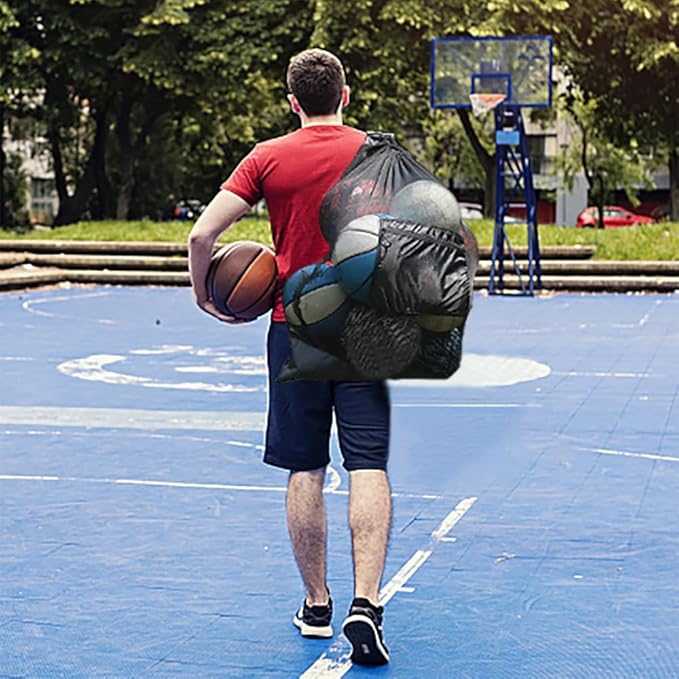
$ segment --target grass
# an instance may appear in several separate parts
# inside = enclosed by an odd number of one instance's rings
[[[593,259],[610,260],[679,260],[679,223],[663,223],[613,229],[580,229],[549,225],[539,226],[540,245],[544,246],[549,245],[593,245],[597,248]],[[489,220],[480,220],[469,223],[481,245],[491,245],[493,236],[493,222]],[[526,245],[526,227],[522,225],[507,225],[506,232],[512,245]]]
[[[595,258],[609,260],[679,260],[679,223],[665,223],[605,230],[593,229],[578,229],[547,225],[540,226],[540,241],[542,245],[596,245]],[[35,239],[118,241],[160,241],[185,242],[192,225],[190,222],[115,221],[84,222],[58,228],[20,233],[0,230],[0,239],[26,238]],[[241,220],[219,240],[223,242],[246,239],[271,244],[269,224],[265,217],[248,217]],[[491,220],[481,220],[470,223],[481,245],[492,244],[493,224]],[[508,225],[507,231],[511,244],[516,245],[526,244],[526,227],[521,225]]]
[[[183,221],[157,222],[148,220],[132,221],[103,221],[81,222],[51,229],[42,229],[25,232],[15,232],[0,229],[0,240],[14,239],[88,241],[102,241],[185,242],[194,222]],[[246,217],[238,222],[220,238],[220,242],[229,242],[246,239],[271,244],[271,236],[268,219],[261,217]]]

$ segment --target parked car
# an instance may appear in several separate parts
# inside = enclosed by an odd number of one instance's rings
[[[191,199],[189,200],[181,201],[175,206],[173,215],[174,219],[182,221],[197,219],[204,210],[206,206],[199,200],[195,199]]]
[[[670,220],[670,209],[669,204],[663,204],[654,208],[650,213],[651,217],[658,222]]]
[[[464,202],[460,202],[459,204],[461,215],[463,221],[469,221],[478,220],[483,218],[483,210],[480,204]]]
[[[636,214],[620,206],[604,206],[603,212],[604,228],[617,228],[629,226],[634,226],[639,224],[656,223],[656,220],[651,217]],[[598,226],[598,209],[595,207],[588,207],[578,215],[576,222],[576,226],[580,228],[594,228]]]
[[[479,203],[461,202],[459,204],[462,220],[466,222],[476,220],[483,219],[483,207]],[[523,220],[513,215],[505,214],[505,224],[521,223],[525,223]]]

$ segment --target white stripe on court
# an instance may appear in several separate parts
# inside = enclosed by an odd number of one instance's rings
[[[8,425],[58,426],[63,427],[148,429],[225,431],[229,430],[262,431],[265,424],[265,413],[227,411],[181,411],[105,408],[93,408],[29,406],[0,406],[0,424]]]
[[[94,478],[48,475],[32,475],[0,474],[0,481],[31,482],[57,482],[135,486],[157,487],[190,489],[260,492],[285,493],[288,486],[277,486],[196,482],[188,482],[145,479],[126,479]],[[329,495],[348,496],[350,491],[338,488],[341,478],[335,470],[329,467],[329,480],[322,492]],[[393,498],[400,498],[426,500],[441,500],[442,496],[429,493],[407,493],[398,491],[391,494]]]
[[[57,366],[57,370],[67,376],[88,381],[94,381],[107,384],[181,390],[203,391],[223,393],[242,392],[254,392],[262,390],[262,388],[227,383],[183,382],[178,383],[162,381],[147,377],[127,374],[106,369],[106,366],[126,361],[126,356],[107,354],[95,354],[86,357],[63,362]]]
[[[417,551],[412,556],[380,591],[379,600],[380,605],[386,605],[391,598],[404,589],[404,586],[429,558],[436,546],[463,517],[476,501],[476,496],[461,500],[455,507],[443,520],[436,530],[432,532],[430,539],[425,548]],[[349,671],[352,665],[350,658],[351,651],[348,643],[344,636],[340,636],[336,642],[324,653],[301,675],[299,679],[340,679]]]
[[[403,408],[447,408],[470,409],[503,409],[526,408],[542,408],[541,404],[519,403],[392,403],[392,407]]]
[[[621,372],[591,371],[555,371],[551,374],[555,376],[580,377],[600,377],[623,378],[631,378],[638,379],[651,377],[651,373]]]
[[[39,305],[65,301],[70,301],[74,299],[81,299],[106,296],[112,294],[108,291],[96,292],[83,294],[79,293],[56,297],[48,297],[25,301],[21,307],[26,311],[41,316],[53,318],[82,321],[84,318],[74,316],[51,313],[34,308]],[[109,319],[86,319],[93,320],[98,323],[111,325],[116,323]]]
[[[584,448],[582,449],[606,455],[637,458],[654,460],[655,461],[660,461],[679,462],[679,457],[666,456],[648,453],[643,453],[602,448]]]
[[[55,482],[73,482],[80,483],[162,487],[238,491],[259,491],[284,493],[288,489],[284,487],[249,485],[210,483],[202,483],[154,480],[96,478],[84,478],[65,476],[31,475],[9,475],[1,474],[0,481],[32,481]]]

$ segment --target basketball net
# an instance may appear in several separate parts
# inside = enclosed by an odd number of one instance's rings
[[[490,111],[494,109],[504,101],[506,97],[504,94],[486,93],[473,93],[469,95],[473,113],[477,117],[481,117]]]

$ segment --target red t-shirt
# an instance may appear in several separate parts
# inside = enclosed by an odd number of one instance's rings
[[[263,197],[268,207],[279,279],[277,299],[273,314],[273,321],[285,321],[281,295],[282,284],[289,276],[300,268],[318,261],[327,255],[329,247],[321,232],[319,222],[320,207],[325,194],[339,179],[365,140],[365,133],[350,127],[341,125],[316,125],[303,128],[287,135],[259,143],[240,163],[220,188],[233,192],[252,206]]]

